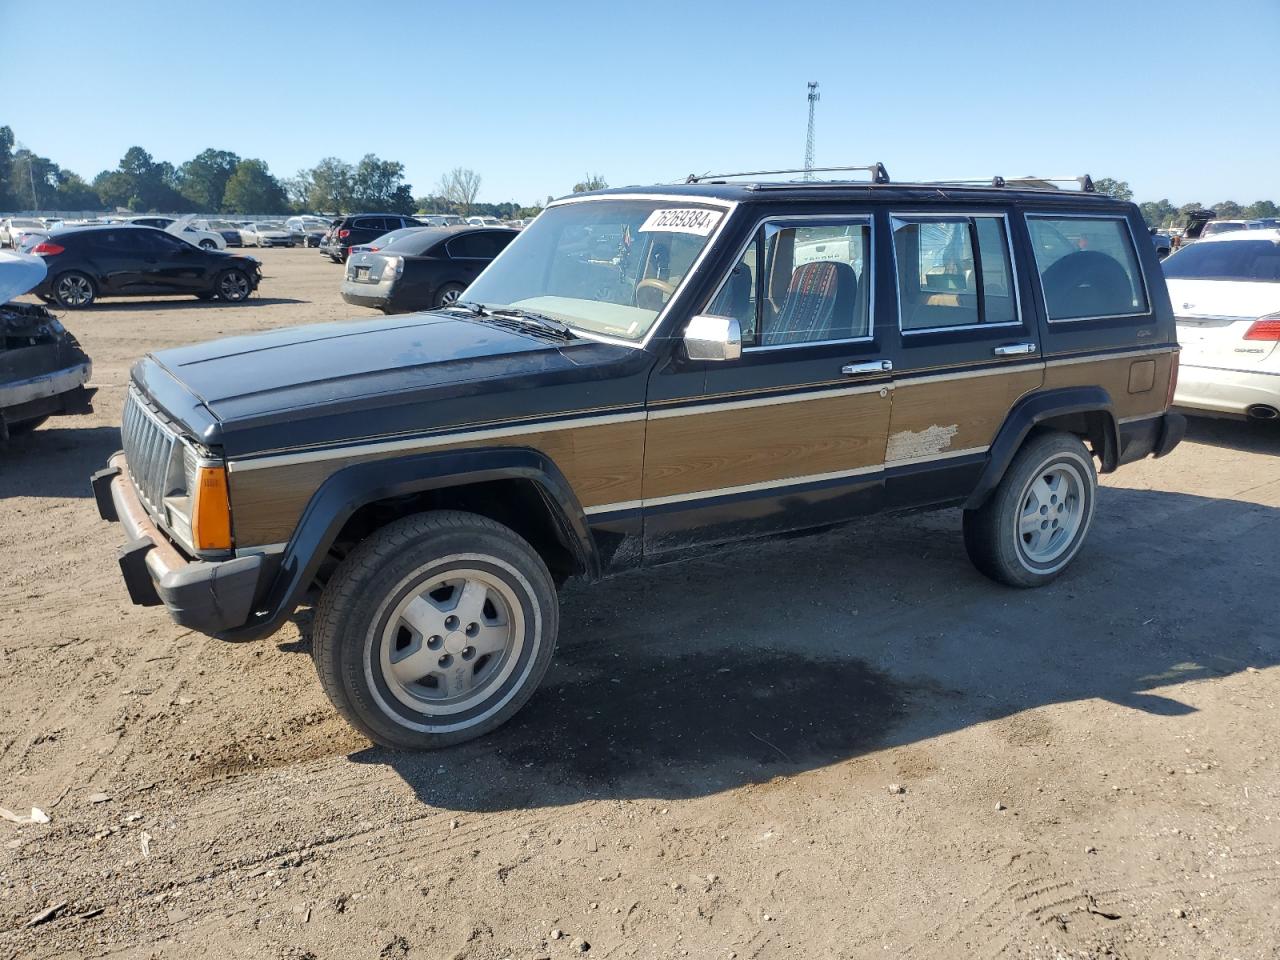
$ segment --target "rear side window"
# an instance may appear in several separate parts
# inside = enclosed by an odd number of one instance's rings
[[[895,259],[898,271],[900,327],[906,333],[1019,322],[1005,220],[1000,216],[916,217],[906,215],[893,217]]]
[[[479,233],[466,235],[452,239],[448,244],[448,250],[451,257],[462,259],[494,259],[512,239],[510,235],[495,233]]]
[[[1028,214],[1028,224],[1048,316],[1051,322],[1130,316],[1147,313],[1149,309],[1141,274],[1127,222],[1121,217],[1068,217]]]
[[[1262,240],[1234,240],[1225,242],[1199,243],[1185,247],[1163,262],[1164,273],[1167,278],[1280,282],[1280,241]]]

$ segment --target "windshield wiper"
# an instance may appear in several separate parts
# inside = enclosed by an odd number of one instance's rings
[[[443,308],[447,310],[459,309],[464,310],[476,316],[482,316],[486,315],[487,311],[484,305],[478,302],[466,301],[456,301]]]
[[[511,317],[518,320],[524,321],[548,331],[558,334],[567,338],[575,338],[576,336],[571,327],[556,319],[534,312],[512,307],[489,309],[490,313],[496,316]]]

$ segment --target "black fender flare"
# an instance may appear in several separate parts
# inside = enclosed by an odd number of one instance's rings
[[[545,453],[521,446],[440,451],[397,458],[368,460],[342,468],[328,477],[311,497],[285,550],[265,601],[257,607],[263,614],[242,627],[221,634],[225,639],[242,640],[258,639],[273,633],[296,608],[315,577],[342,527],[360,507],[383,500],[431,490],[504,479],[530,480],[541,495],[562,539],[573,553],[580,570],[592,580],[600,576],[600,560],[584,512],[570,484],[555,463]]]
[[[1009,412],[989,450],[987,463],[977,485],[966,500],[964,508],[970,510],[980,508],[999,483],[1026,437],[1039,423],[1057,416],[1084,413],[1105,413],[1106,429],[1101,456],[1103,473],[1114,469],[1120,449],[1118,427],[1114,414],[1110,393],[1100,386],[1074,386],[1035,392],[1021,398]]]

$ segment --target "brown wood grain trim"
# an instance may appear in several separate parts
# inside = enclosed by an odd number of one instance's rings
[[[876,391],[783,404],[735,409],[648,421],[643,496],[649,499],[878,465],[882,464],[891,402]]]
[[[908,380],[895,386],[888,452],[889,463],[920,456],[989,446],[1013,406],[1019,398],[1041,386],[1043,375],[1041,368],[1011,372],[995,371],[986,376],[914,384]]]
[[[1111,397],[1114,415],[1120,419],[1162,413],[1165,407],[1173,357],[1171,352],[1144,356],[1102,357],[1092,361],[1050,366],[1046,369],[1045,389],[1097,385],[1107,390]],[[1131,370],[1134,364],[1141,364],[1155,360],[1154,382],[1151,389],[1136,393],[1129,392]]]
[[[543,452],[556,463],[575,491],[583,507],[639,499],[645,421],[633,421],[525,434],[504,439],[487,438],[428,448],[432,452],[481,446],[529,447]],[[243,547],[288,541],[308,501],[324,481],[337,470],[358,462],[414,455],[413,449],[396,449],[236,472],[229,474],[236,546]]]

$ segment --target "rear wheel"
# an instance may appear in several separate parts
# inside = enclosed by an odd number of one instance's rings
[[[248,277],[243,271],[236,269],[230,269],[219,274],[213,293],[221,300],[229,302],[241,302],[249,296],[252,288]]]
[[[437,291],[434,300],[434,308],[441,308],[449,306],[456,303],[464,289],[463,285],[455,283],[449,283],[440,287]]]
[[[477,515],[452,511],[440,511],[405,517],[367,538],[344,560],[326,586],[317,610],[312,640],[313,657],[325,693],[351,724],[380,745],[410,749],[442,747],[466,741],[495,729],[517,712],[533,693],[552,659],[558,627],[556,592],[549,570],[531,546],[507,527]]]
[[[1064,570],[1080,550],[1091,525],[1096,501],[1097,481],[1093,458],[1081,440],[1073,435],[1055,431],[1033,434],[1018,452],[999,485],[981,508],[964,512],[964,540],[973,565],[993,580],[1015,587],[1036,587],[1050,582]]]
[[[216,242],[211,239],[206,238],[199,241],[200,248],[207,250],[213,250],[217,248]]]
[[[80,309],[88,307],[95,301],[97,293],[95,284],[90,277],[80,271],[68,271],[56,277],[51,285],[54,301],[60,306],[66,309]]]

